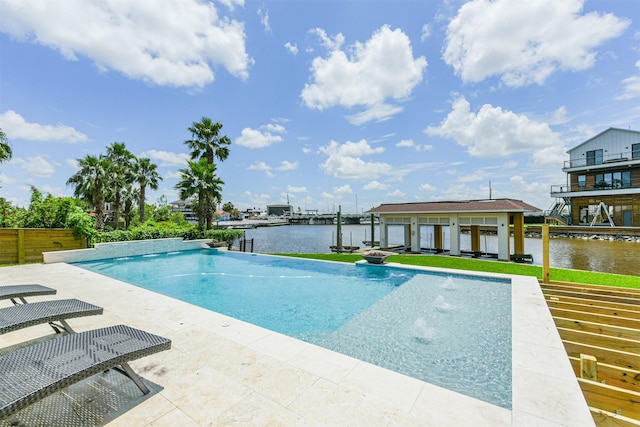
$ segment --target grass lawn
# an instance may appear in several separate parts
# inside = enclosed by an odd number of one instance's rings
[[[424,255],[396,254],[387,258],[387,262],[392,262],[402,264],[432,267],[460,269],[460,270],[479,271],[532,276],[542,279],[542,267],[534,265],[472,259],[446,256]],[[629,276],[606,273],[554,268],[550,268],[550,280],[558,281],[635,288],[640,288],[640,276]],[[360,254],[279,254],[277,255],[314,259],[353,263],[363,259]]]

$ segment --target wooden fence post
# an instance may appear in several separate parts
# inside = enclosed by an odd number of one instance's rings
[[[23,264],[26,262],[25,251],[25,230],[21,228],[22,229],[18,229],[17,249],[18,255],[18,264]]]
[[[549,258],[549,224],[543,224],[542,227],[542,277],[543,283],[550,283]]]

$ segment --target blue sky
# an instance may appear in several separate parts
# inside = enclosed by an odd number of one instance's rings
[[[517,198],[545,210],[551,205],[550,186],[566,183],[562,167],[568,149],[610,127],[640,130],[640,10],[634,0],[537,0],[356,1],[130,0],[0,0],[0,124],[13,148],[13,160],[0,165],[0,195],[18,206],[28,206],[31,185],[57,196],[73,194],[65,181],[76,172],[76,158],[104,153],[113,142],[124,142],[129,150],[158,164],[163,180],[158,191],[147,193],[150,204],[163,195],[170,201],[177,199],[178,169],[186,166],[188,127],[205,116],[223,124],[222,133],[232,139],[230,158],[218,165],[218,175],[224,182],[223,199],[242,209],[289,202],[302,210],[361,212],[382,203],[489,198],[490,182],[493,197]]]

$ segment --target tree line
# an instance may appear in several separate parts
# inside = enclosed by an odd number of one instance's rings
[[[79,200],[84,202],[89,210],[95,213],[95,228],[102,232],[105,227],[105,203],[110,203],[113,208],[112,224],[114,228],[128,228],[134,219],[141,224],[146,221],[146,189],[157,189],[162,178],[157,171],[157,166],[148,158],[143,157],[139,158],[127,149],[124,142],[115,142],[106,147],[106,154],[88,155],[78,160],[78,171],[67,180],[67,185],[74,188],[73,194]],[[188,129],[192,137],[184,142],[189,148],[190,158],[185,168],[178,169],[181,177],[176,187],[182,200],[190,200],[195,207],[194,213],[198,219],[198,230],[212,229],[215,208],[222,198],[222,187],[224,183],[216,174],[217,167],[216,162],[228,159],[231,141],[228,137],[220,134],[223,125],[203,116],[199,122],[194,122]],[[6,133],[0,129],[0,163],[10,160],[13,155]],[[35,199],[42,202],[42,195],[32,187],[32,205]],[[2,208],[6,210],[8,203],[2,199]],[[137,216],[135,211],[137,205]]]

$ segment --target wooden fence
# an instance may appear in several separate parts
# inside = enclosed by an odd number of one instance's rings
[[[73,230],[65,229],[48,229],[0,228],[0,264],[19,264],[43,262],[42,252],[62,250],[81,249],[87,248],[86,238],[78,238],[74,236]]]
[[[616,288],[606,286],[553,282],[541,284],[543,293],[587,403],[597,426],[602,427],[640,427],[640,289]]]

